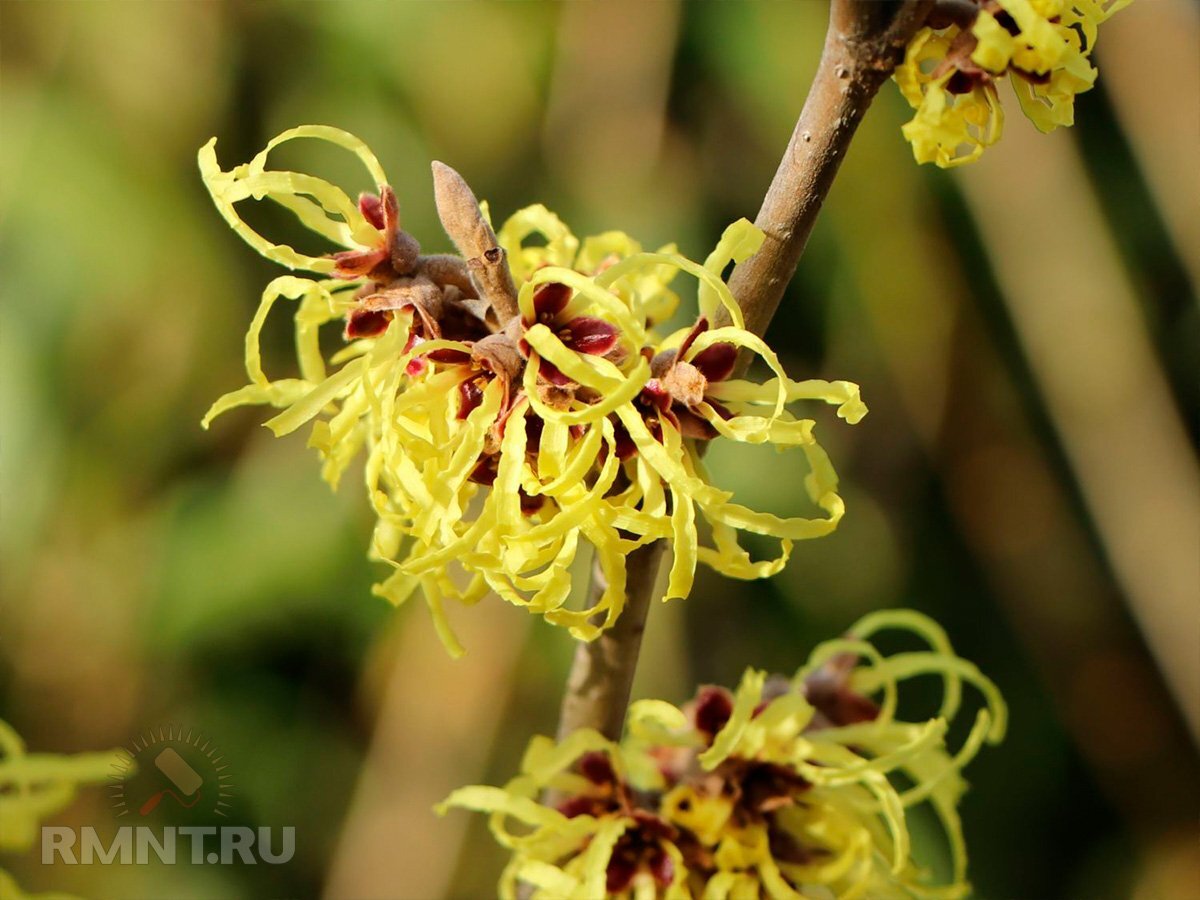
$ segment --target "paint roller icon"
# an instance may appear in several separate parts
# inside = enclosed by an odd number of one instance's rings
[[[175,801],[185,808],[191,808],[199,799],[199,789],[203,782],[202,777],[172,748],[167,747],[154,760],[155,765],[179,791],[185,797],[192,797],[191,802],[185,802],[179,794],[169,788],[159,791],[151,796],[142,806],[139,811],[141,816],[146,816],[156,808],[166,795],[170,795]]]

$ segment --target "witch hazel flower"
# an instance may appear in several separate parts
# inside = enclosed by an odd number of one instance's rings
[[[636,547],[667,540],[674,550],[668,597],[688,595],[698,562],[737,578],[767,577],[785,564],[792,542],[829,533],[843,514],[835,472],[813,434],[814,420],[794,417],[789,404],[806,399],[833,404],[848,423],[867,412],[851,382],[791,381],[768,345],[747,331],[722,273],[758,250],[764,235],[745,219],[729,227],[703,264],[682,256],[672,244],[650,252],[621,231],[578,239],[556,215],[538,204],[515,212],[497,231],[464,179],[447,165],[432,164],[438,213],[458,254],[427,254],[401,226],[400,203],[375,157],[360,140],[335,128],[305,126],[282,133],[249,163],[223,171],[211,142],[200,151],[201,174],[218,208],[237,233],[268,258],[319,277],[281,276],[268,285],[246,335],[247,385],[217,400],[203,422],[242,404],[266,404],[281,410],[265,424],[280,436],[310,425],[309,443],[323,456],[323,476],[335,487],[357,458],[376,519],[370,554],[393,570],[374,590],[395,604],[422,594],[447,649],[461,654],[445,607],[475,604],[490,592],[589,641],[615,622],[625,603],[625,559]],[[712,484],[701,462],[703,443],[719,439],[800,448],[807,464],[806,488],[821,517],[782,518],[749,510]],[[351,152],[361,161],[375,188],[353,200],[339,188],[314,176],[268,169],[268,154],[281,143],[298,139],[322,140]],[[241,219],[238,203],[265,198],[281,204],[338,249],[319,257],[267,239]],[[264,372],[259,339],[273,309],[282,299],[294,300],[298,377],[272,379]],[[570,568],[580,552],[591,553],[607,587],[590,608],[572,606]],[[697,323],[663,337],[657,332],[681,302],[672,285],[680,274],[696,280]],[[754,561],[738,542],[739,531],[774,536],[782,548],[777,559]],[[774,376],[762,384],[734,376],[740,353],[759,358]],[[328,356],[322,349],[321,330],[337,326],[345,345]],[[701,546],[697,521],[706,522],[713,546]],[[710,327],[720,312],[730,325]]]
[[[650,517],[658,534],[668,528],[674,552],[666,598],[688,596],[699,561],[730,577],[749,579],[771,576],[785,565],[794,541],[819,537],[834,531],[844,511],[835,470],[814,435],[815,420],[795,417],[787,408],[793,401],[816,400],[836,406],[839,417],[854,425],[867,413],[857,386],[849,382],[795,381],[788,378],[774,352],[760,339],[741,328],[740,314],[722,282],[714,293],[735,325],[710,329],[706,309],[694,326],[675,333],[651,351],[652,377],[634,402],[616,409],[630,489],[627,506]],[[817,517],[781,517],[748,509],[713,484],[702,462],[702,444],[717,437],[745,443],[769,443],[780,449],[801,449],[809,470],[803,481],[809,498],[825,515]],[[754,562],[738,542],[739,531],[777,538],[781,554],[775,559]],[[763,384],[732,376],[738,354],[743,351],[762,360],[775,377]],[[726,231],[727,246],[747,235],[761,242],[761,233],[744,220]],[[714,545],[704,547],[698,540],[697,514],[707,523]],[[729,260],[719,257],[709,260],[717,272]]]
[[[967,0],[935,9],[928,26],[915,35],[893,77],[916,114],[902,129],[919,163],[933,162],[943,168],[974,161],[1002,136],[1003,112],[999,99],[998,80],[1007,75],[1023,112],[1043,133],[1074,122],[1074,96],[1091,89],[1098,74],[1090,61],[1100,24],[1133,0]]]
[[[502,788],[475,786],[454,791],[437,809],[441,814],[455,807],[489,813],[492,835],[513,854],[500,880],[499,896],[588,900],[595,898],[765,898],[795,900],[806,897],[957,898],[968,896],[967,854],[958,808],[966,787],[960,773],[984,744],[1002,740],[1008,713],[996,688],[973,664],[955,655],[940,626],[916,612],[899,610],[869,614],[842,638],[820,645],[791,679],[748,669],[736,691],[706,685],[682,708],[654,699],[633,704],[624,738],[618,744],[584,729],[557,743],[540,736],[531,741],[519,775]],[[911,810],[928,805],[940,825],[951,860],[950,880],[941,883],[918,860],[928,853],[908,827]],[[940,678],[943,690],[938,713],[923,722],[898,718],[899,684],[920,675]],[[962,710],[964,684],[975,687],[984,699],[964,739],[952,748],[946,734]],[[876,632],[891,629],[911,632],[926,648],[884,656],[870,641]]]
[[[620,332],[616,326],[596,316],[574,314],[567,309],[574,292],[565,284],[550,282],[540,286],[532,295],[532,315],[522,315],[520,319],[522,334],[540,325],[551,332],[567,350],[588,355],[608,357],[616,351],[619,358],[625,354],[619,340]],[[542,399],[550,405],[568,406],[575,383],[549,360],[541,357],[536,370],[537,381],[547,387]],[[522,338],[521,350],[528,357],[531,352],[529,343]]]

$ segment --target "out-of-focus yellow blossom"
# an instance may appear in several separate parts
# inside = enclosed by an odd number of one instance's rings
[[[0,722],[0,852],[27,852],[37,843],[40,823],[68,806],[74,799],[80,786],[112,781],[116,770],[128,767],[128,761],[121,751],[70,755],[28,754],[23,740],[5,721]],[[11,876],[0,869],[0,897],[16,900],[32,896],[23,893]],[[68,895],[57,893],[35,895],[35,900],[69,900]]]
[[[1090,62],[1099,24],[1132,0],[972,0],[972,5],[959,10],[957,21],[936,22],[918,32],[907,47],[905,59],[893,74],[902,94],[917,113],[902,129],[918,162],[950,167],[977,160],[985,148],[999,140],[1004,123],[995,80],[1008,74],[1024,114],[1043,132],[1074,123],[1074,97],[1092,87],[1098,74]]]
[[[814,422],[793,416],[788,405],[803,399],[835,404],[842,419],[854,423],[867,412],[851,382],[791,381],[770,348],[746,330],[722,272],[757,251],[764,236],[745,219],[731,226],[702,264],[681,256],[672,245],[648,252],[623,232],[611,231],[579,241],[559,218],[540,204],[516,212],[494,233],[471,197],[473,217],[450,215],[457,228],[467,221],[473,247],[494,240],[489,259],[424,254],[400,225],[399,205],[378,163],[361,141],[336,129],[308,126],[284,132],[248,164],[221,171],[211,142],[200,151],[201,173],[223,215],[250,244],[271,259],[329,277],[282,276],[269,283],[246,336],[247,385],[217,400],[203,422],[242,404],[267,404],[282,410],[265,424],[280,436],[310,425],[309,442],[324,458],[323,475],[334,487],[361,453],[368,495],[378,519],[371,554],[393,568],[375,591],[398,605],[419,589],[444,643],[455,654],[462,652],[445,614],[447,603],[472,604],[491,592],[589,640],[614,623],[625,602],[625,559],[633,549],[656,540],[669,540],[675,552],[667,596],[687,596],[698,561],[739,579],[771,576],[785,564],[793,541],[828,534],[844,513],[835,472],[813,435]],[[801,450],[808,464],[807,490],[821,517],[785,519],[749,510],[709,482],[697,444],[719,437]],[[295,137],[324,140],[357,154],[378,190],[353,202],[339,188],[309,176],[266,169],[267,152]],[[271,241],[243,223],[235,203],[266,197],[281,203],[321,235],[345,249],[327,257],[313,257]],[[270,378],[264,371],[259,341],[269,316],[281,299],[293,300],[298,377]],[[589,609],[570,608],[570,565],[589,546],[606,578],[606,591]],[[680,273],[697,281],[698,323],[663,339],[654,331],[680,304],[672,285]],[[512,318],[502,322],[477,272],[499,260],[512,275]],[[741,348],[760,358],[775,376],[764,384],[729,377]],[[738,543],[739,530],[778,538],[779,558],[754,562]],[[320,330],[334,322],[348,343],[327,359],[321,349]],[[699,546],[697,518],[708,523],[714,546]],[[718,309],[727,310],[730,327],[708,328]]]
[[[513,855],[500,882],[501,897],[517,897],[520,881],[530,884],[535,898],[655,897],[672,898],[959,898],[968,895],[966,850],[958,807],[967,786],[960,773],[984,743],[1002,740],[1007,713],[996,687],[970,663],[955,655],[940,627],[914,611],[889,611],[866,616],[842,638],[820,645],[791,680],[749,669],[736,692],[707,686],[683,709],[654,699],[633,704],[624,740],[617,746],[591,731],[576,732],[558,746],[542,736],[532,740],[519,776],[502,788],[475,786],[455,791],[438,809],[457,807],[490,813],[493,834]],[[939,885],[923,862],[931,849],[913,847],[907,811],[927,803],[942,825],[951,861],[951,880]],[[926,722],[897,719],[898,683],[925,674],[942,679],[941,709]],[[985,701],[957,750],[947,746],[947,732],[961,709],[963,683],[977,687]],[[927,648],[884,657],[868,639],[883,629],[910,630]],[[555,799],[554,809],[537,803],[547,789]]]

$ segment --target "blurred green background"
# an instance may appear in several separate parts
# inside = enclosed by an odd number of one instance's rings
[[[376,572],[364,557],[371,519],[354,482],[331,495],[301,437],[272,440],[257,409],[226,416],[206,434],[197,423],[212,398],[242,384],[241,334],[273,269],[226,229],[198,181],[194,151],[213,134],[225,166],[248,159],[274,133],[304,122],[336,124],[367,139],[391,175],[407,227],[431,250],[450,249],[433,213],[429,159],[457,166],[500,218],[528,202],[545,201],[583,235],[614,227],[702,258],[728,221],[754,215],[802,103],[825,32],[825,3],[18,3],[0,2],[0,266],[3,272],[0,713],[39,751],[70,752],[120,746],[146,728],[173,722],[204,731],[225,751],[236,779],[235,820],[248,825],[296,825],[298,852],[288,866],[46,866],[33,854],[0,860],[29,890],[65,889],[100,898],[469,898],[490,896],[503,858],[478,819],[433,816],[429,807],[458,784],[506,780],[532,732],[552,732],[571,647],[561,634],[494,599],[456,618],[469,656],[447,660],[418,601],[396,612],[368,593]],[[684,700],[699,681],[733,684],[746,664],[786,671],[869,609],[906,605],[932,613],[1004,692],[1013,710],[1010,738],[973,764],[963,814],[981,898],[1179,898],[1197,895],[1196,816],[1200,792],[1194,741],[1200,721],[1200,479],[1197,474],[1200,83],[1198,11],[1183,0],[1142,0],[1101,28],[1098,89],[1079,98],[1076,129],[1038,136],[1001,87],[1010,116],[1007,136],[975,166],[950,173],[915,166],[898,130],[908,110],[888,84],[853,146],[769,337],[793,376],[855,379],[873,412],[854,430],[821,413],[818,427],[842,473],[849,512],[835,536],[802,546],[780,577],[751,585],[702,576],[691,599],[653,610],[635,695]],[[792,459],[719,445],[710,456],[716,477],[759,507],[785,513],[802,502]],[[53,822],[114,828],[103,789],[93,789]],[[267,370],[285,374],[290,342],[280,321]]]

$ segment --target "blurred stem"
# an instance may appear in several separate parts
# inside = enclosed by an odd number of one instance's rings
[[[934,0],[832,0],[829,28],[817,72],[790,142],[762,204],[756,223],[766,234],[766,240],[757,254],[735,268],[729,284],[745,315],[747,329],[763,335],[794,272],[821,207],[852,138],[873,97],[903,56],[904,48],[929,15]],[[620,739],[647,616],[665,546],[659,541],[631,553],[627,561],[627,603],[615,626],[592,642],[578,644],[561,709],[558,736],[560,740],[580,728],[593,728],[614,741]],[[604,583],[596,572],[589,592],[594,601],[603,591]]]

